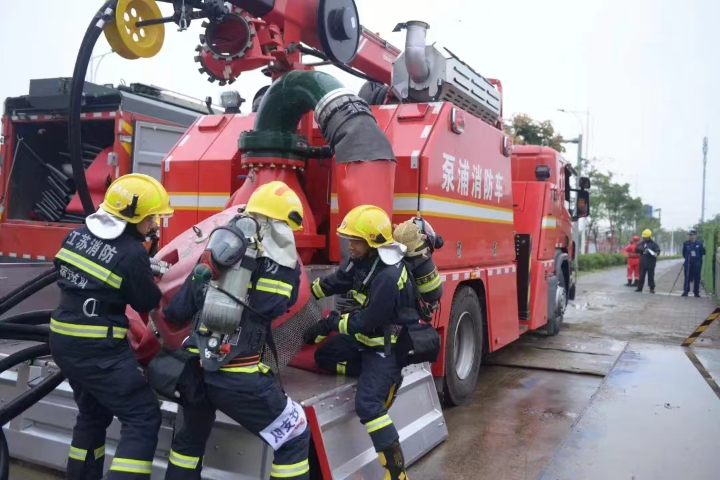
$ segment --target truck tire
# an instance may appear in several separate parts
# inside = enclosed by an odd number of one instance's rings
[[[477,294],[472,288],[465,286],[460,286],[455,294],[451,309],[445,351],[444,403],[449,406],[457,406],[467,403],[474,392],[481,363],[484,336],[482,311]]]
[[[568,292],[565,277],[563,273],[561,269],[555,272],[558,280],[555,295],[555,303],[556,307],[554,316],[548,318],[546,330],[548,336],[554,336],[559,334],[564,317],[565,310],[568,303]]]

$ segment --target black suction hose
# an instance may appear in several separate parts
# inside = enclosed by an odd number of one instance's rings
[[[50,348],[48,344],[41,344],[24,349],[0,360],[0,373],[4,372],[20,363],[32,360],[39,357],[50,355]]]
[[[44,276],[34,279],[34,283],[31,283],[29,286],[19,290],[12,296],[0,305],[0,315],[2,315],[32,295],[38,292],[48,286],[56,282],[58,276],[56,272],[52,272]]]
[[[48,376],[38,385],[26,391],[22,394],[14,399],[0,410],[0,421],[3,425],[19,415],[53,391],[65,379],[60,371],[56,371]]]
[[[85,77],[95,44],[101,33],[105,23],[113,17],[117,4],[117,0],[110,0],[105,3],[96,14],[90,24],[85,34],[76,61],[71,86],[69,118],[68,126],[69,130],[69,151],[74,179],[79,197],[86,215],[94,213],[95,209],[88,189],[82,157],[81,122],[80,118]]]
[[[0,426],[0,479],[5,480],[9,478],[9,462],[10,462],[8,445],[5,437],[4,432]]]
[[[35,326],[48,324],[53,310],[42,310],[40,311],[34,311],[17,314],[0,320],[0,324],[28,325]]]
[[[0,410],[0,480],[7,480],[9,476],[9,465],[10,459],[7,441],[1,426],[21,414],[55,389],[64,379],[62,372],[58,371],[48,376],[39,384],[14,399]],[[0,338],[37,341],[42,344],[29,347],[0,360],[0,373],[21,363],[27,361],[50,354],[50,348],[48,344],[48,329],[43,327],[20,325],[5,324],[0,326]]]
[[[0,298],[0,306],[4,303],[11,297],[18,293],[21,290],[26,288],[42,277],[54,273],[56,270],[54,266],[49,269],[44,271],[37,276],[29,280],[23,284],[7,294]]]

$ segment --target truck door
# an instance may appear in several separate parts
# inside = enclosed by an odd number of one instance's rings
[[[186,131],[186,128],[145,122],[136,122],[134,129],[132,167],[132,172],[137,173],[146,174],[161,182],[161,163],[163,159]]]

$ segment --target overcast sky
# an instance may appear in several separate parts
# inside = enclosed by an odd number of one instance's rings
[[[449,48],[479,73],[503,81],[505,117],[522,112],[538,119],[550,119],[565,137],[575,137],[585,126],[585,114],[560,114],[557,109],[590,111],[589,154],[602,159],[604,167],[632,185],[632,193],[661,211],[665,228],[686,227],[700,218],[702,182],[702,136],[710,137],[707,174],[706,219],[720,212],[720,119],[717,114],[720,104],[720,28],[720,3],[716,0],[540,0],[471,1],[467,0],[357,0],[361,23],[401,48],[405,34],[391,32],[396,23],[421,19],[431,24],[427,40]],[[3,1],[0,35],[4,73],[0,78],[0,98],[27,94],[29,79],[72,75],[77,49],[99,0],[36,0],[17,2]],[[112,54],[104,58],[97,73],[96,83],[141,82],[160,86],[201,98],[211,94],[217,103],[221,89],[199,74],[193,58],[201,29],[198,21],[183,34],[168,25],[164,48],[155,58],[129,61]],[[232,87],[249,100],[268,80],[258,72],[245,73]],[[337,76],[355,91],[363,82],[340,72]],[[95,55],[111,50],[103,37],[95,47]],[[566,156],[574,161],[576,148],[569,144]]]

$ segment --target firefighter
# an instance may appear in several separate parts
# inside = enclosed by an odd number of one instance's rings
[[[656,262],[661,250],[659,246],[652,238],[652,234],[651,230],[647,229],[642,232],[642,239],[637,245],[634,252],[640,255],[640,279],[637,287],[636,292],[642,292],[644,286],[646,275],[651,294],[655,294],[655,270]]]
[[[85,224],[66,235],[54,261],[59,273],[58,284],[61,291],[60,305],[52,312],[50,343],[53,359],[69,381],[79,411],[74,429],[67,467],[67,479],[98,480],[103,476],[106,430],[115,415],[122,424],[121,435],[107,478],[111,480],[149,479],[161,421],[161,414],[155,394],[147,383],[126,339],[129,323],[124,311],[128,305],[140,313],[148,312],[157,306],[161,298],[161,290],[155,284],[148,253],[142,243],[157,227],[156,218],[173,214],[167,193],[159,182],[146,175],[132,174],[118,178],[111,184],[97,212],[87,217]]]
[[[216,409],[221,411],[267,443],[274,451],[274,459],[270,472],[270,478],[305,480],[309,478],[308,458],[310,433],[302,407],[287,396],[275,381],[269,367],[260,362],[260,354],[270,335],[270,325],[266,318],[277,318],[286,312],[297,300],[300,280],[300,265],[297,255],[293,232],[302,226],[302,205],[296,193],[279,180],[258,187],[248,201],[244,213],[256,219],[260,226],[262,254],[252,275],[248,304],[258,313],[267,317],[263,318],[244,308],[238,345],[248,344],[230,362],[216,371],[204,370],[202,374],[205,389],[205,400],[184,408],[184,423],[174,438],[165,480],[200,480],[204,453],[215,419]],[[172,323],[188,323],[204,306],[203,284],[194,280],[192,272],[164,310],[167,320]],[[195,351],[191,335],[184,345],[191,351]]]
[[[406,479],[404,460],[397,430],[388,414],[402,380],[401,367],[395,358],[393,344],[396,340],[400,325],[419,322],[415,291],[403,261],[405,247],[393,240],[391,220],[383,210],[375,206],[364,205],[355,208],[348,213],[337,230],[338,235],[348,239],[350,258],[341,264],[335,274],[316,280],[311,289],[316,300],[330,295],[351,293],[359,303],[359,309],[341,314],[335,311],[306,331],[304,341],[310,344],[320,342],[333,332],[340,333],[327,339],[316,351],[315,360],[320,367],[328,372],[359,376],[355,401],[355,409],[371,438],[380,461],[386,472],[386,479],[395,480]]]
[[[635,251],[640,238],[636,235],[634,235],[631,242],[623,249],[623,251],[627,259],[627,282],[626,286],[637,286],[640,275],[639,273],[640,263],[639,255]]]
[[[689,285],[691,280],[693,284],[694,297],[700,297],[699,291],[700,281],[700,274],[702,266],[702,259],[706,252],[704,246],[701,241],[697,239],[697,232],[691,229],[688,233],[688,240],[684,242],[682,252],[684,259],[684,279],[683,292],[682,296],[687,297],[689,293]]]

